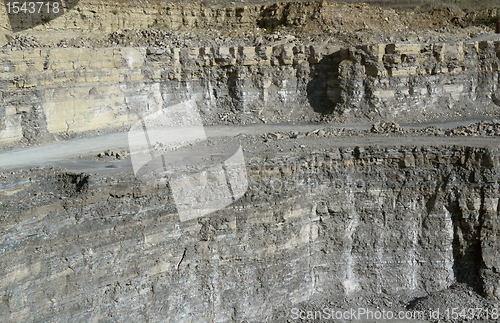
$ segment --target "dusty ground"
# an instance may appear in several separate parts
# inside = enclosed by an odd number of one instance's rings
[[[371,146],[412,145],[417,139],[420,144],[437,146],[450,145],[495,146],[500,137],[500,121],[480,121],[466,120],[437,123],[413,124],[399,125],[395,123],[357,124],[342,125],[320,124],[262,124],[242,126],[205,126],[206,134],[211,141],[217,143],[234,136],[240,142],[245,153],[255,155],[264,150],[275,151],[314,150],[332,146],[346,147],[353,146]],[[74,171],[89,171],[93,169],[103,171],[114,171],[113,168],[131,169],[127,132],[121,132],[99,136],[64,141],[44,146],[0,152],[0,169],[10,169],[34,167],[42,167],[55,164],[64,166]],[[196,147],[187,147],[191,151],[196,151]]]

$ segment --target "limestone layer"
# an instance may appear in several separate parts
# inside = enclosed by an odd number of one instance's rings
[[[386,120],[419,121],[442,117],[459,117],[497,114],[500,102],[499,81],[500,41],[480,41],[480,42],[423,44],[413,43],[380,44],[346,48],[330,45],[283,45],[271,47],[135,48],[47,48],[24,50],[1,49],[0,54],[1,67],[0,82],[0,145],[4,146],[24,142],[44,141],[54,137],[102,131],[126,130],[141,117],[193,97],[197,101],[205,124],[301,121],[314,121],[326,117],[337,116],[359,120]]]
[[[463,282],[475,287],[491,300],[500,300],[499,253],[500,154],[497,148],[424,148],[332,148],[316,153],[293,153],[246,160],[250,188],[243,198],[231,206],[194,221],[180,222],[167,187],[141,186],[129,172],[104,177],[70,173],[55,169],[23,171],[1,175],[0,202],[2,206],[0,253],[0,319],[4,322],[37,322],[98,321],[111,318],[120,322],[202,322],[279,321],[288,319],[292,306],[315,299],[340,300],[353,296],[404,295],[416,297],[446,288],[455,282]]]

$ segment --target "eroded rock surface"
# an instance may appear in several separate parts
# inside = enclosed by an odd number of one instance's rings
[[[61,169],[43,169],[2,174],[1,195],[2,268],[0,312],[4,320],[31,322],[35,319],[61,322],[69,320],[96,320],[113,316],[119,321],[198,321],[285,321],[291,308],[312,299],[335,301],[363,296],[414,298],[445,289],[457,282],[467,284],[490,300],[499,300],[498,258],[499,174],[500,156],[497,149],[445,147],[370,148],[353,147],[321,151],[247,158],[249,189],[243,198],[230,207],[199,219],[180,223],[168,187],[143,186],[128,172],[105,177],[68,173]]]
[[[406,122],[443,118],[498,115],[497,95],[500,54],[500,40],[452,43],[407,43],[364,45],[358,48],[319,44],[246,47],[160,48],[45,48],[20,51],[4,50],[0,52],[4,67],[1,93],[4,103],[0,141],[4,146],[61,136],[125,129],[142,117],[160,110],[169,105],[193,98],[197,101],[205,124],[310,121],[338,118],[345,120],[402,120]]]
[[[391,311],[481,307],[497,314],[500,300],[500,189],[499,121],[499,108],[500,39],[486,27],[472,26],[472,19],[496,16],[496,9],[473,14],[445,8],[428,12],[402,12],[360,4],[309,2],[224,7],[208,0],[203,3],[181,3],[83,0],[58,18],[18,32],[0,7],[0,159],[0,174],[0,322],[291,322],[293,309],[321,311],[325,306],[346,310],[357,306]],[[236,139],[243,147],[249,186],[244,196],[231,205],[209,215],[181,223],[169,182],[143,183],[133,174],[130,153],[120,136],[142,118],[190,98],[196,102],[204,125],[218,138],[183,147],[194,160],[214,142],[225,148]],[[409,126],[404,123],[461,120],[460,126]],[[199,164],[169,171],[177,175],[203,170]],[[223,155],[213,150],[204,168]],[[467,125],[463,117],[487,120]],[[247,125],[251,128],[223,128],[219,125]],[[91,136],[117,131],[92,141]],[[27,150],[8,150],[28,146],[42,146]],[[65,144],[40,145],[67,139]]]

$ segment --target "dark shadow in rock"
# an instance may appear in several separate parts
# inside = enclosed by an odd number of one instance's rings
[[[418,297],[410,301],[406,307],[407,310],[412,310],[418,307],[416,306],[419,304],[427,298],[427,296],[423,296],[425,297]]]
[[[4,3],[12,31],[17,32],[35,27],[36,26],[47,23],[54,19],[59,17],[71,10],[78,4],[79,0],[20,0],[18,1],[4,0]],[[85,19],[85,17],[82,13],[80,18]]]
[[[271,32],[277,27],[286,23],[286,13],[290,5],[288,4],[272,4],[272,5],[265,7],[265,9],[261,11],[259,20],[257,23],[260,28],[264,28],[269,32]]]
[[[341,102],[341,91],[339,75],[339,66],[341,61],[340,52],[341,51],[325,56],[318,62],[314,61],[314,57],[311,62],[310,77],[311,79],[307,85],[307,96],[309,103],[315,112],[323,114],[329,114],[333,113]]]
[[[469,215],[463,213],[458,201],[453,201],[446,206],[452,217],[454,235],[453,240],[453,259],[454,257],[453,269],[456,281],[468,285],[479,293],[481,288],[480,275],[480,270],[482,266],[480,230],[481,226],[479,222],[474,223],[469,219]]]
[[[47,129],[47,124],[46,117],[44,113],[43,108],[39,105],[35,105],[31,109],[22,111],[21,116],[21,123],[22,127],[23,139],[21,139],[29,144],[45,143],[44,142],[52,141],[54,137]]]
[[[240,83],[239,78],[238,71],[234,70],[228,73],[227,83],[228,87],[228,93],[231,98],[235,102],[241,102],[243,98],[242,91],[242,87]]]

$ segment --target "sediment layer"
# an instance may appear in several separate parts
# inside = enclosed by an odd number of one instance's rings
[[[333,45],[289,45],[252,47],[148,48],[119,47],[94,49],[86,48],[47,48],[24,50],[1,49],[0,53],[3,69],[0,82],[0,93],[2,100],[0,131],[0,143],[4,146],[24,142],[46,141],[54,137],[103,131],[124,130],[140,118],[182,101],[194,98],[197,102],[205,124],[308,121],[337,117],[355,120],[392,120],[419,121],[440,118],[497,115],[500,102],[499,82],[500,40],[452,43],[445,42],[432,44],[410,43],[380,44],[346,48]]]
[[[129,172],[106,176],[67,173],[62,169],[43,169],[2,174],[0,187],[1,219],[1,290],[0,315],[3,321],[40,321],[97,320],[113,316],[122,321],[185,321],[188,316],[197,321],[285,320],[291,307],[314,298],[332,300],[373,295],[405,295],[410,298],[445,289],[455,282],[468,283],[492,301],[500,299],[498,241],[500,158],[498,149],[447,147],[368,148],[352,147],[314,152],[292,153],[247,159],[249,189],[243,198],[231,206],[199,219],[180,223],[168,187],[143,186]]]

